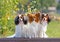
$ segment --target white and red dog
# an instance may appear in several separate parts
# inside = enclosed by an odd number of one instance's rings
[[[44,13],[42,15],[42,22],[41,20],[42,26],[42,33],[41,31],[42,35],[41,33],[42,37],[41,35],[42,38],[47,38],[48,37],[46,33],[47,30],[47,26],[50,21],[49,15]]]

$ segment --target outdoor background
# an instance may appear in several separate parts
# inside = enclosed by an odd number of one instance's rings
[[[40,11],[41,12],[48,13],[51,19],[51,21],[48,25],[48,27],[47,32],[46,32],[50,39],[51,38],[60,38],[60,0],[0,0],[0,38],[6,37],[14,34],[15,30],[15,27],[14,20],[17,15],[17,14],[21,14],[34,13]]]

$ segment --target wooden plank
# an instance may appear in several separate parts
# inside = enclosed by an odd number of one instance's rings
[[[30,39],[26,38],[0,38],[0,42],[60,42],[60,38],[34,38]]]

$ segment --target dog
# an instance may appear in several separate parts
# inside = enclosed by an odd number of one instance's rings
[[[50,21],[49,15],[44,13],[43,15],[42,13],[42,33],[41,31],[42,35],[42,38],[48,38],[47,33],[46,35],[47,27],[47,26]]]
[[[29,26],[28,21],[28,17],[29,16],[25,15],[23,17],[23,33],[24,37],[23,35],[24,38],[29,38]]]
[[[20,15],[16,16],[14,21],[16,26],[15,27],[15,33],[13,35],[6,37],[9,38],[13,38],[18,37],[22,37],[22,33],[23,27],[23,15],[19,14]]]
[[[35,36],[33,37],[38,38],[39,37],[40,27],[41,29],[40,21],[41,23],[40,18],[40,13],[33,14],[34,16],[34,22],[33,20],[34,24],[33,22],[34,28],[34,34]]]
[[[29,34],[29,38],[34,38],[34,29],[33,20],[34,22],[33,15],[31,14],[26,15],[28,16],[28,22]]]

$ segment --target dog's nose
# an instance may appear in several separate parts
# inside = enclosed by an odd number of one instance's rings
[[[21,21],[23,20],[22,18]]]
[[[20,22],[24,20],[22,19],[21,17],[19,20]]]

